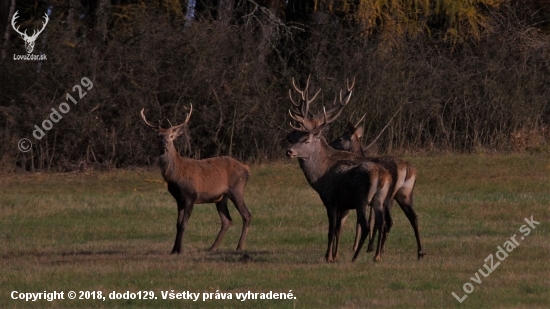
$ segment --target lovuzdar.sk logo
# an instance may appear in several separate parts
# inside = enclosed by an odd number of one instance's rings
[[[14,30],[19,34],[20,34],[25,43],[25,48],[28,54],[24,55],[18,55],[14,54],[14,60],[47,60],[46,55],[43,54],[41,55],[32,54],[35,44],[37,37],[42,33],[46,26],[49,20],[48,16],[45,12],[44,16],[45,20],[43,23],[42,29],[38,30],[33,30],[33,35],[27,35],[27,29],[23,32],[19,32],[19,26],[16,28],[15,21],[18,17],[18,11],[16,11],[12,18],[11,24]]]

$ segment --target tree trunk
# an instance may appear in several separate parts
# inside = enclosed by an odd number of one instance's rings
[[[6,25],[4,37],[4,41],[2,49],[2,60],[5,60],[7,57],[7,51],[9,44],[11,27],[11,19],[15,11],[16,4],[16,0],[11,0],[11,6],[9,3],[9,0],[6,0],[2,1],[2,8],[6,8],[9,4],[9,13],[7,14],[7,18],[4,20],[5,14],[0,14],[2,15],[2,19],[6,22]]]
[[[100,0],[96,12],[96,25],[95,29],[98,37],[102,42],[106,42],[108,38],[108,26],[111,14],[111,4],[110,0]]]

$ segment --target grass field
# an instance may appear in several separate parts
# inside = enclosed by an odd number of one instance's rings
[[[415,208],[419,216],[421,235],[427,256],[421,261],[417,261],[414,234],[402,211],[395,205],[393,209],[394,225],[381,262],[373,263],[373,253],[362,252],[357,262],[351,263],[355,214],[348,220],[343,237],[339,263],[325,264],[327,223],[326,212],[317,194],[309,187],[296,161],[254,166],[246,193],[246,202],[254,217],[244,252],[235,252],[242,221],[232,204],[230,210],[234,220],[219,250],[213,254],[207,252],[219,228],[219,218],[213,204],[196,205],[184,238],[182,255],[169,255],[175,235],[176,206],[161,177],[159,170],[129,170],[99,173],[4,175],[0,181],[0,308],[40,307],[79,308],[99,307],[220,308],[431,308],[461,307],[474,308],[548,308],[550,304],[550,160],[549,154],[497,155],[466,155],[417,156],[406,158],[420,170],[415,195]],[[515,234],[519,244],[487,278],[475,275],[479,268],[486,273],[484,260]],[[171,292],[230,293],[232,300],[202,300],[202,293],[198,301],[162,299],[163,293]],[[29,302],[11,299],[12,291],[25,292],[64,291],[65,300]],[[291,289],[294,300],[236,300],[236,294],[243,292],[286,293]],[[109,300],[112,291],[123,292],[153,291],[156,300]],[[106,300],[68,300],[67,291],[101,291]],[[530,216],[539,223],[522,241],[520,228]],[[468,281],[474,289],[461,304],[451,294],[464,297],[463,285]]]

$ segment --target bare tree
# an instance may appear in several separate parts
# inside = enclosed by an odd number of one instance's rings
[[[12,26],[12,24],[6,21],[11,20],[13,15],[14,15],[16,4],[16,0],[10,0],[11,4],[9,4],[9,11],[8,16],[6,20],[3,20],[3,22],[6,22],[6,28],[4,34],[4,41],[2,51],[2,60],[5,60],[7,57],[7,50],[9,45],[10,37],[10,33]]]

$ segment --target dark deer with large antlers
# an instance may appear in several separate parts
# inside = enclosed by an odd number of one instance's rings
[[[162,174],[168,185],[168,190],[176,200],[178,208],[177,231],[175,242],[171,254],[180,253],[183,235],[195,204],[215,203],[221,220],[221,228],[214,242],[209,251],[215,250],[219,245],[232,222],[228,209],[227,202],[229,198],[233,202],[242,218],[243,226],[237,250],[243,249],[251,220],[251,215],[244,201],[244,191],[249,175],[249,167],[230,157],[218,157],[201,160],[197,160],[180,157],[174,146],[174,140],[182,133],[190,118],[192,111],[192,105],[184,123],[166,129],[150,124],[146,119],[142,108],[141,115],[144,122],[157,133],[160,154],[159,161]]]
[[[390,156],[376,157],[366,157],[360,141],[363,134],[363,127],[359,125],[364,120],[364,116],[355,124],[349,121],[346,129],[343,134],[332,142],[330,144],[334,149],[348,151],[363,157],[367,160],[380,164],[390,172],[394,181],[394,191],[390,193],[390,201],[386,205],[385,210],[386,228],[385,226],[384,244],[393,224],[391,214],[392,198],[396,201],[405,214],[413,228],[417,242],[418,256],[420,260],[425,254],[423,251],[419,234],[418,221],[417,215],[413,208],[413,191],[417,174],[416,170],[412,165],[405,161],[395,157]],[[354,251],[357,247],[359,242],[361,225],[358,219],[356,227],[356,235],[354,245]],[[373,240],[375,235],[371,232],[367,251],[373,251]]]
[[[391,175],[381,166],[372,162],[364,162],[363,158],[352,153],[334,150],[328,144],[322,135],[322,131],[339,116],[345,106],[349,101],[354,84],[347,86],[347,92],[343,97],[340,91],[340,103],[335,100],[334,107],[327,112],[323,107],[323,112],[315,116],[309,110],[309,105],[317,96],[320,90],[310,99],[308,93],[309,77],[305,89],[301,90],[293,83],[294,88],[301,96],[300,103],[295,103],[290,90],[289,95],[293,106],[289,111],[292,118],[298,123],[298,127],[292,126],[294,130],[286,136],[291,145],[286,154],[291,158],[298,158],[300,166],[308,182],[317,192],[326,208],[329,222],[327,251],[325,257],[328,262],[338,261],[338,247],[342,224],[349,211],[355,209],[361,226],[361,237],[353,257],[355,261],[367,236],[368,223],[366,217],[366,209],[371,203],[375,213],[375,224],[379,232],[384,234],[384,206],[386,197],[391,188]],[[379,261],[381,257],[382,238],[379,234],[378,245],[374,260]]]

